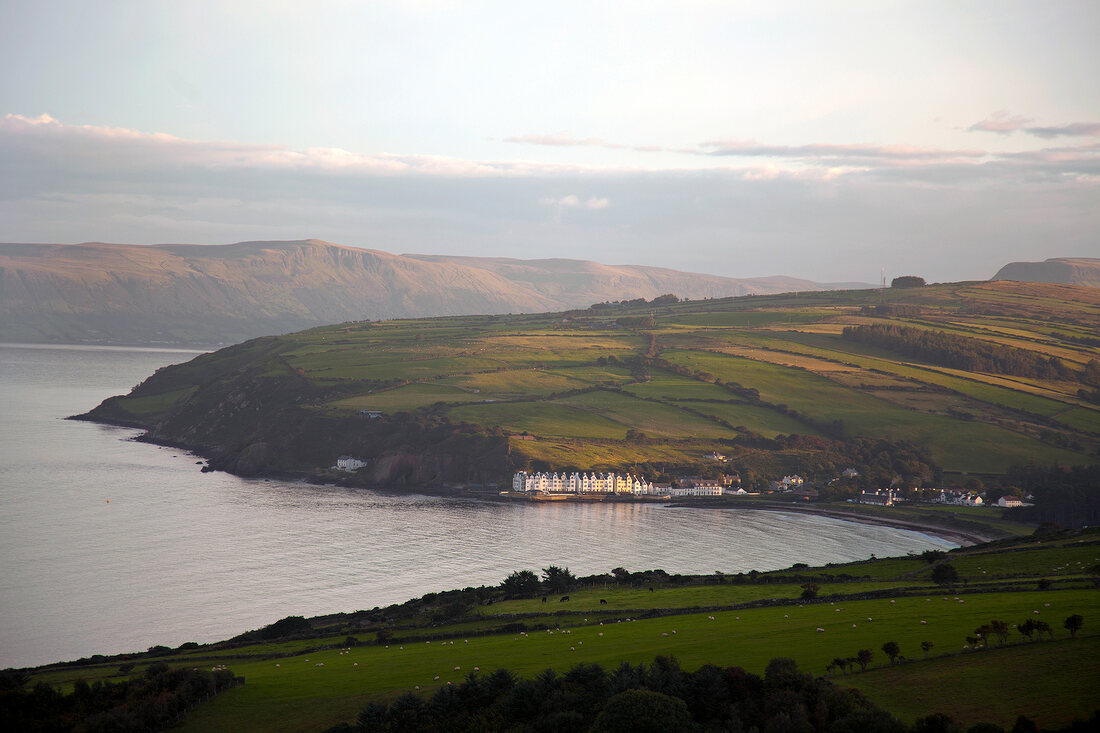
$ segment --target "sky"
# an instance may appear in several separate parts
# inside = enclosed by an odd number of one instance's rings
[[[989,278],[1007,261],[1100,256],[1100,4],[1092,0],[744,2],[705,0],[546,3],[419,0],[385,2],[0,0],[0,242],[223,243],[252,240],[314,238],[397,253],[589,259],[609,264],[650,265],[734,277],[784,274],[823,282],[864,281],[912,273],[936,281]]]

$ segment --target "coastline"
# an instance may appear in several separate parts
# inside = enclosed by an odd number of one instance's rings
[[[921,532],[965,547],[1005,538],[1009,534],[983,530],[978,527],[958,528],[935,522],[846,511],[842,508],[818,504],[804,504],[714,497],[701,499],[657,500],[671,507],[797,512],[819,515],[837,519]],[[467,485],[390,487],[361,485],[353,480],[346,483],[338,480],[335,484],[400,494],[417,493],[483,501],[522,501],[552,504],[559,501],[536,501],[527,496],[504,496],[495,488],[488,490],[476,490]],[[90,422],[144,430],[143,434],[135,437],[137,441],[185,450],[205,460],[204,471],[225,469],[212,464],[211,456],[200,447],[149,437],[149,425],[95,415],[90,412],[71,416],[65,419]],[[306,483],[330,483],[333,476],[305,472],[295,474],[266,472],[248,478],[265,478]],[[579,501],[589,503],[618,502],[658,503],[652,499],[601,495],[590,497],[562,496],[560,501]]]
[[[822,516],[849,521],[886,526],[913,531],[917,531],[949,541],[964,547],[980,544],[1004,538],[1008,535],[991,532],[982,532],[976,529],[960,529],[930,522],[922,522],[907,518],[897,518],[851,512],[825,505],[772,503],[756,502],[739,506],[727,503],[709,505],[693,502],[677,503],[668,505],[695,508],[703,507],[717,509],[735,509],[767,511],[797,512]]]

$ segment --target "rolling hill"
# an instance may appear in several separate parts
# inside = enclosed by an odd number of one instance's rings
[[[740,280],[650,267],[616,267],[574,260],[515,260],[401,255],[337,245],[317,240],[274,242],[244,242],[230,245],[0,244],[0,340],[30,342],[220,344],[337,322],[445,315],[523,313],[585,307],[594,302],[652,297],[671,292],[691,299],[798,290],[820,290],[831,286],[785,277]]]
[[[710,452],[724,453],[749,483],[794,472],[824,481],[853,465],[869,485],[933,482],[944,472],[995,477],[1017,464],[1095,464],[1100,446],[1100,408],[1096,395],[1100,291],[1078,287],[999,282],[946,284],[906,290],[821,292],[683,302],[667,299],[545,314],[462,317],[349,323],[249,341],[158,372],[125,396],[109,399],[87,417],[146,428],[150,440],[193,448],[215,467],[246,475],[295,475],[390,487],[507,481],[515,469],[629,470],[653,475],[716,469]],[[369,465],[352,475],[326,472],[342,453],[363,458]]]
[[[1092,287],[1100,287],[1100,258],[1052,258],[1041,262],[1015,262],[1005,265],[994,275],[993,280],[1011,280],[1015,281],[1064,284]]]

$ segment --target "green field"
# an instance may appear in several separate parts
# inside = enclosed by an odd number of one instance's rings
[[[612,669],[621,663],[646,664],[659,655],[673,655],[687,671],[706,664],[741,667],[757,675],[777,655],[794,658],[802,670],[863,691],[871,700],[908,723],[931,712],[946,712],[966,727],[982,721],[1011,726],[1017,715],[1026,715],[1046,727],[1062,725],[1092,713],[1100,670],[1094,661],[1100,649],[1100,589],[1086,571],[1100,555],[1096,529],[957,549],[948,556],[964,578],[949,589],[930,584],[927,564],[919,557],[887,558],[819,568],[799,567],[752,576],[697,577],[675,582],[617,584],[608,577],[570,590],[567,601],[534,597],[474,605],[459,617],[444,621],[436,613],[463,591],[427,596],[412,605],[374,611],[370,616],[395,620],[356,626],[353,615],[314,619],[317,633],[307,638],[206,646],[166,655],[138,655],[129,674],[141,674],[148,665],[161,660],[177,666],[202,668],[225,663],[247,683],[222,693],[189,713],[178,729],[189,731],[316,731],[353,718],[369,700],[385,701],[408,689],[429,697],[438,687],[504,668],[529,678],[550,667],[561,673],[584,661]],[[118,659],[99,663],[34,669],[34,680],[70,690],[75,680],[119,680]],[[985,649],[977,650],[967,640],[978,626],[997,619],[1015,625],[1029,619],[1047,621],[1055,638],[1029,642],[1012,628],[1004,646],[992,635]],[[866,673],[829,669],[833,659],[854,656],[858,649],[870,649],[874,655]],[[892,666],[880,650],[885,641],[896,641],[906,662]],[[1072,640],[1061,622],[1074,613],[1085,617],[1084,629]],[[798,598],[808,577],[819,583],[819,598],[808,602]],[[392,639],[375,644],[375,631],[391,627]],[[1057,579],[1049,590],[1035,590],[1039,577]],[[356,636],[360,645],[344,646],[348,634]],[[933,643],[928,653],[921,651],[921,642]],[[826,580],[844,573],[849,581]],[[500,591],[478,589],[489,597]]]
[[[357,410],[368,409],[436,425],[441,419],[501,440],[500,463],[444,478],[449,482],[506,480],[515,469],[529,465],[590,470],[659,463],[680,474],[709,469],[701,457],[717,448],[764,481],[774,472],[798,472],[826,484],[839,466],[864,460],[860,473],[888,483],[898,474],[908,483],[931,480],[937,469],[954,474],[1000,475],[1019,464],[1096,464],[1100,455],[1100,406],[1086,399],[1085,366],[1098,352],[1069,339],[1100,332],[1100,298],[1091,289],[997,282],[935,285],[913,290],[805,293],[645,305],[612,305],[554,314],[455,317],[336,325],[241,344],[157,373],[129,395],[114,401],[104,418],[164,426],[164,441],[222,445],[257,428],[256,443],[292,445],[279,472],[309,475],[330,466],[341,452],[383,459],[397,451],[425,451],[430,445],[392,445],[385,430],[359,437],[361,424],[313,423],[309,436],[271,435],[308,417],[353,420]],[[1057,379],[962,371],[843,338],[844,326],[876,324],[942,331],[984,343],[1061,361]],[[920,466],[899,455],[890,469],[852,453],[855,439],[888,441],[902,451],[921,451]],[[274,394],[286,395],[298,414],[231,416],[222,407],[244,400],[241,389],[259,394],[250,404],[270,404]],[[804,443],[786,453],[751,441],[796,435],[849,442],[849,446]],[[569,455],[549,444],[563,440],[605,440],[599,447]],[[186,423],[202,422],[203,443]],[[653,316],[653,326],[630,326]],[[312,437],[324,426],[326,439]],[[507,440],[520,434],[532,441]]]

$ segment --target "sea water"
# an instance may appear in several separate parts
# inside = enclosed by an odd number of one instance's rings
[[[954,546],[950,542],[921,533],[809,515],[779,512],[669,508],[658,505],[496,503],[240,478],[220,472],[201,473],[198,458],[180,450],[135,442],[136,430],[63,420],[129,389],[159,367],[193,358],[198,352],[131,348],[0,345],[0,619],[0,667],[36,665],[88,656],[223,639],[294,614],[307,616],[385,606],[435,591],[497,583],[515,570],[561,565],[578,575],[603,573],[620,566],[632,571],[659,568],[671,573],[704,573],[778,569],[799,562],[821,564]]]

